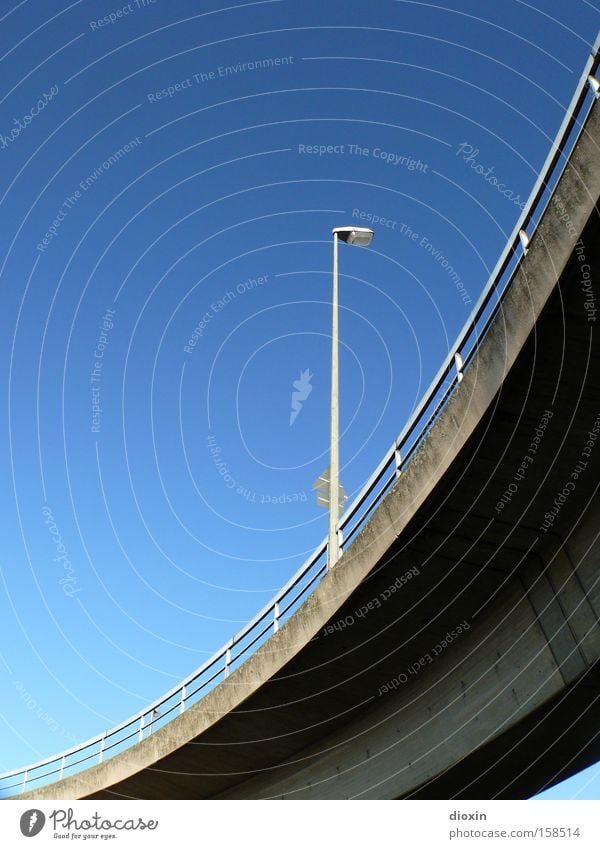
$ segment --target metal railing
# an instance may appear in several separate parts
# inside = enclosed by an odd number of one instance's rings
[[[569,143],[574,147],[600,89],[596,74],[598,66],[599,35],[547,158],[528,200],[488,281],[470,316],[426,393],[408,422],[338,524],[338,538],[342,552],[363,526],[408,463],[462,377],[494,318],[501,301],[519,267],[538,222],[549,203],[548,189],[552,181],[558,182],[568,159],[564,152]],[[248,624],[187,678],[139,713],[94,738],[54,756],[0,775],[0,795],[14,795],[63,778],[114,755],[147,736],[201,698],[220,680],[225,680],[233,669],[288,618],[327,571],[327,542],[326,538],[275,597],[264,606]],[[498,298],[497,304],[489,306],[494,293]],[[556,169],[562,155],[562,168]]]

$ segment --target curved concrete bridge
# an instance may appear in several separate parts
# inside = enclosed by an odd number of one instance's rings
[[[464,376],[409,463],[340,560],[285,625],[198,703],[133,747],[81,773],[17,797],[42,799],[109,798],[524,798],[600,759],[600,336],[598,328],[600,248],[600,110],[596,103],[510,286]]]

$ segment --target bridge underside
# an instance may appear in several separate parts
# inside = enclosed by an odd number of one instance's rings
[[[516,798],[527,797],[600,758],[600,341],[582,268],[589,268],[593,295],[600,299],[600,221],[596,204],[600,194],[599,111],[596,107],[556,191],[562,205],[550,204],[494,322],[457,390],[405,471],[333,570],[286,625],[206,698],[137,746],[86,772],[21,797],[50,798]]]

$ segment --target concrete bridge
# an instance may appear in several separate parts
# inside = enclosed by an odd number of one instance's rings
[[[37,799],[208,798],[524,798],[600,759],[600,335],[597,309],[600,304],[600,109],[596,102],[497,309],[489,320],[483,308],[477,329],[486,331],[460,369],[455,388],[408,459],[399,458],[397,473],[368,518],[346,544],[338,565],[326,573],[296,612],[261,646],[203,698],[137,744],[84,771],[18,796]]]

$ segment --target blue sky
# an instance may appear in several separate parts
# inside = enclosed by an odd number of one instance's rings
[[[475,302],[547,154],[599,28],[599,12],[586,0],[421,3],[409,0],[332,4],[275,0],[225,5],[216,2],[5,0],[0,5],[0,196],[2,311],[0,390],[0,499],[4,518],[0,602],[4,634],[1,659],[0,770],[21,766],[100,732],[140,709],[204,661],[275,593],[326,534],[326,515],[315,503],[311,485],[327,465],[330,331],[331,227],[379,220],[370,249],[341,249],[341,478],[350,496],[359,489],[414,409]],[[311,389],[290,426],[293,384],[308,369]],[[595,776],[585,792],[599,793]]]

